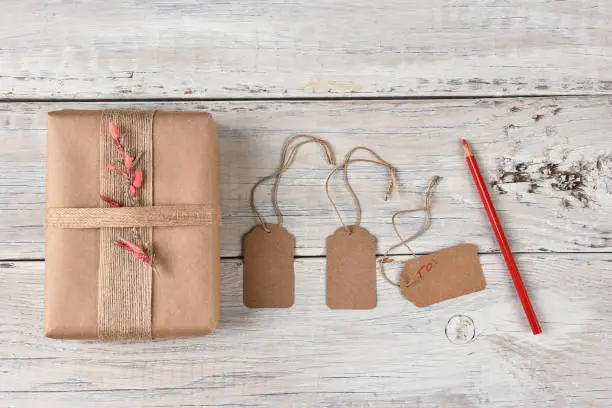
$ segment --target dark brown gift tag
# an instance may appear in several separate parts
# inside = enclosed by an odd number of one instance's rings
[[[294,302],[294,255],[295,239],[285,228],[277,224],[266,224],[270,232],[265,231],[260,223],[243,237],[243,299],[245,306],[253,308],[290,308]]]
[[[376,239],[364,228],[357,226],[349,226],[350,232],[344,227],[338,228],[326,241],[326,261],[327,265],[326,280],[326,303],[330,309],[371,309],[375,307],[377,302],[376,293]]]
[[[445,249],[407,261],[401,274],[400,281],[400,286],[403,296],[417,306],[422,307],[485,289],[486,283],[479,260],[476,246],[472,244],[465,244]]]

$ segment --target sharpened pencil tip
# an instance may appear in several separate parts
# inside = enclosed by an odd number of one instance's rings
[[[464,149],[465,156],[473,156],[473,154],[466,140],[464,139],[462,139],[462,142]]]

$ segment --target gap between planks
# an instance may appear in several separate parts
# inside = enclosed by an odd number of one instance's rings
[[[247,97],[225,98],[179,98],[175,97],[163,98],[131,98],[127,99],[109,98],[69,98],[65,99],[57,98],[0,98],[0,103],[69,103],[73,102],[94,103],[110,103],[115,102],[119,103],[160,102],[298,102],[302,101],[309,102],[344,101],[422,101],[433,100],[439,101],[493,99],[561,98],[584,97],[601,97],[612,96],[612,93],[602,93],[592,94],[584,93],[574,94],[553,93],[549,94],[523,94],[501,95],[492,94],[478,95],[458,95],[452,96],[448,95],[414,96],[364,96],[360,97],[356,96],[349,97],[345,96],[281,97]]]
[[[553,256],[561,254],[574,255],[580,254],[583,255],[591,255],[612,254],[612,251],[606,252],[589,252],[567,251],[513,251],[512,255],[526,255],[533,254],[538,255]],[[17,264],[21,262],[45,262],[45,258],[35,258],[29,259],[0,259],[0,268],[10,268],[14,266],[4,264]],[[325,259],[326,255],[295,255],[293,259]],[[221,256],[220,261],[239,261],[243,260],[243,255],[238,256]],[[477,255],[501,255],[501,251],[479,251]],[[390,254],[388,256],[409,256],[412,254],[401,252]],[[430,254],[432,252],[419,252],[415,251],[415,255],[421,256]],[[383,256],[383,253],[377,253],[375,257],[379,258]]]

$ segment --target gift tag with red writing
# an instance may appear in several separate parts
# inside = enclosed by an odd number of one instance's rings
[[[246,306],[252,308],[290,308],[294,302],[294,255],[295,239],[285,228],[277,224],[266,224],[268,231],[260,223],[243,237],[243,301]]]
[[[364,228],[357,226],[339,227],[326,241],[326,261],[327,265],[326,278],[326,303],[330,309],[371,309],[375,307],[377,302],[376,287],[376,239]]]
[[[486,283],[479,260],[476,246],[472,244],[464,244],[454,247],[445,249],[407,261],[400,277],[400,286],[403,296],[417,306],[422,307],[446,300],[482,290],[486,287]]]

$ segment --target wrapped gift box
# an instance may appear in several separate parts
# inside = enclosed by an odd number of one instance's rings
[[[220,264],[219,231],[218,147],[215,123],[210,114],[201,112],[158,112],[64,110],[49,113],[47,147],[47,199],[45,289],[45,335],[52,338],[75,339],[150,337],[173,337],[201,335],[215,330],[219,315],[219,270]],[[106,218],[119,222],[118,212],[99,198],[115,177],[118,184],[125,182],[120,173],[107,169],[106,157],[117,153],[107,126],[116,122],[124,148],[143,155],[133,167],[143,167],[144,181],[138,195],[148,190],[149,199],[130,204],[128,195],[115,194],[114,200],[126,202],[126,206],[165,208],[198,208],[200,218],[191,225],[189,217],[159,224],[144,208],[142,215],[150,222],[149,228],[121,224],[121,228],[100,227],[87,216],[81,218],[81,225],[71,226],[76,216],[104,209]],[[146,231],[152,242],[147,243],[153,254],[152,266],[142,262],[107,240],[109,232],[135,243],[131,232]],[[108,258],[139,272],[134,279],[126,279],[120,267],[102,265]],[[138,133],[148,133],[149,142],[140,140]],[[138,326],[120,329],[113,335],[116,325],[127,325]],[[132,309],[139,309],[140,316],[134,321]],[[202,211],[210,219],[202,222]],[[54,221],[48,217],[64,215]],[[110,193],[118,191],[111,185]]]

